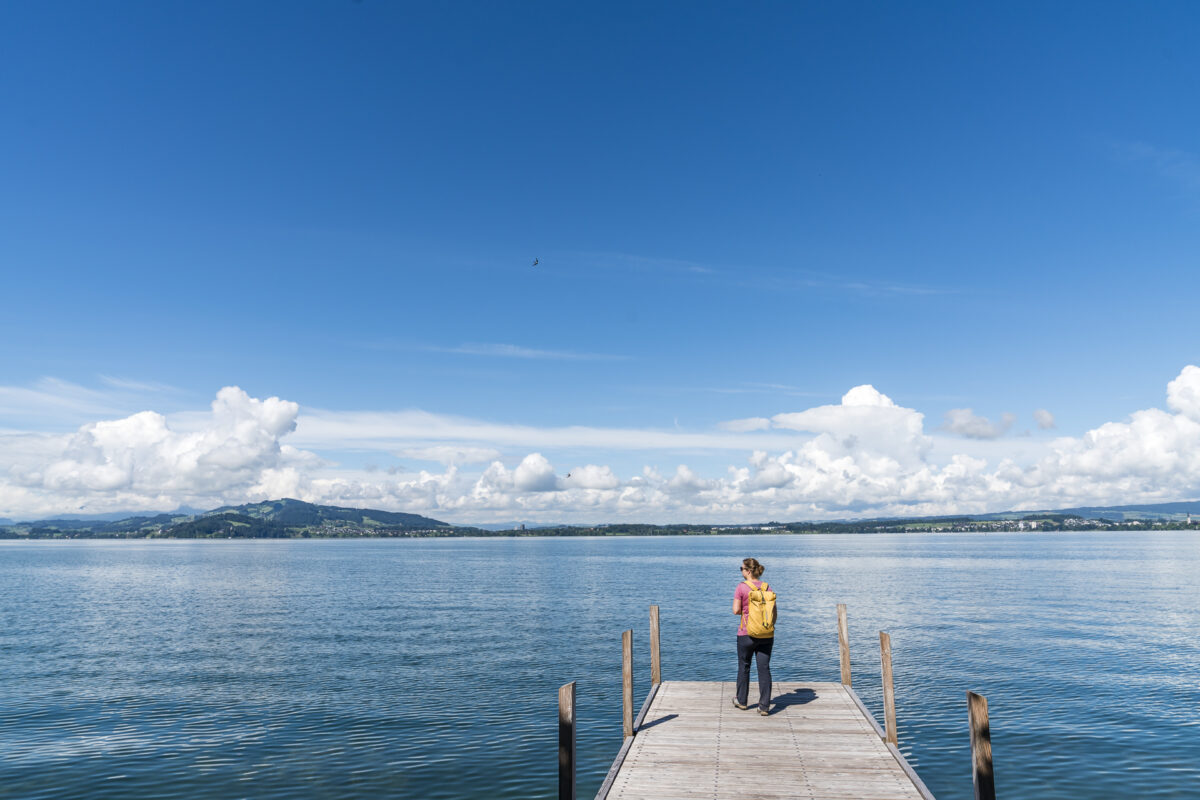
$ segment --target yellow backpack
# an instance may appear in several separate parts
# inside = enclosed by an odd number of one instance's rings
[[[764,581],[760,587],[755,587],[752,582],[746,581],[749,587],[747,630],[748,635],[755,638],[773,638],[775,622],[777,618],[776,593],[769,589],[769,585]]]

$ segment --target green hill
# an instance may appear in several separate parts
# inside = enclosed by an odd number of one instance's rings
[[[201,514],[200,518],[223,514],[235,513],[250,518],[290,528],[316,527],[341,523],[367,528],[410,529],[450,528],[450,524],[415,514],[319,505],[288,498],[262,503],[220,508]]]
[[[415,514],[317,505],[293,499],[283,499],[261,503],[222,507],[196,515],[164,514],[153,516],[134,516],[119,520],[54,519],[12,524],[0,528],[0,538],[282,538],[439,535],[471,533],[473,529],[457,529],[447,523]]]

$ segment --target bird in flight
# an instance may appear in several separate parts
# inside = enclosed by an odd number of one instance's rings
[[[539,259],[535,257],[534,261],[532,262],[532,266],[536,267],[539,263]]]

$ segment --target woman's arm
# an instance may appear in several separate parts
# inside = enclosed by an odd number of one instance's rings
[[[733,600],[732,613],[736,615],[742,615],[742,606],[741,597],[739,593],[735,590],[735,596]]]

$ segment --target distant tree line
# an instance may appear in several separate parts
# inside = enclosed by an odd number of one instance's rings
[[[664,525],[632,523],[597,525],[571,525],[491,531],[472,527],[460,527],[415,514],[317,505],[293,499],[221,508],[197,516],[163,514],[132,517],[116,521],[56,519],[0,527],[0,539],[79,538],[239,538],[460,537],[563,537],[598,536],[757,535],[812,533],[869,533],[1053,531],[1200,529],[1200,523],[1161,518],[1128,519],[1111,508],[1113,518],[1062,512],[1019,513],[977,517],[957,516],[824,522],[771,522],[740,525],[684,523]]]

